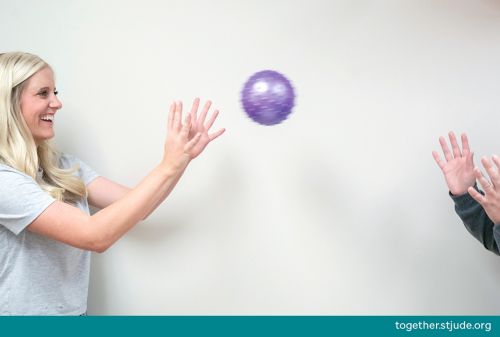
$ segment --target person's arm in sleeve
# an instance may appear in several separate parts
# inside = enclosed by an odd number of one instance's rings
[[[475,237],[478,241],[482,243],[485,248],[498,255],[500,255],[500,253],[494,233],[494,228],[500,225],[495,225],[486,213],[484,209],[468,192],[459,196],[450,195],[455,204],[455,211],[461,219],[469,233]],[[474,188],[478,189],[475,185]]]
[[[468,193],[478,205],[482,210],[475,212],[475,216],[468,216],[472,219],[477,231],[483,231],[482,239],[485,247],[499,255],[498,245],[500,237],[500,178],[499,172],[500,166],[500,159],[494,154],[491,161],[484,157],[480,160],[489,178],[488,180],[478,167],[474,168],[474,173],[475,177],[482,187],[484,192],[478,190],[475,186],[468,188]]]
[[[493,224],[486,214],[482,206],[474,200],[468,192],[469,187],[473,189],[476,183],[476,178],[474,174],[473,154],[470,149],[468,139],[465,133],[461,135],[462,148],[461,150],[453,131],[448,134],[451,146],[451,152],[444,137],[440,137],[439,140],[444,157],[443,160],[436,150],[432,152],[434,158],[443,173],[450,194],[455,204],[455,210],[462,220],[467,230],[483,244],[487,248],[498,254],[497,246],[493,236]]]
[[[498,171],[500,160],[494,155],[493,160],[495,167],[483,157],[482,162],[491,179],[491,183],[484,177],[479,169],[473,165],[473,157],[466,134],[461,134],[462,149],[460,149],[454,133],[450,131],[449,136],[451,152],[444,137],[440,137],[439,141],[444,155],[444,161],[435,150],[432,154],[443,174],[451,196],[455,203],[455,209],[469,232],[482,243],[485,248],[499,255],[500,230],[496,224],[500,223],[500,193],[496,193],[496,186],[500,187],[500,178]],[[480,192],[477,187],[476,180],[480,183],[485,192]]]

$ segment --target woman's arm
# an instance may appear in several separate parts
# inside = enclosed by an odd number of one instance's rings
[[[193,159],[199,156],[204,150],[207,145],[225,132],[224,128],[212,133],[209,132],[215,121],[218,115],[219,111],[215,109],[208,121],[205,120],[212,104],[210,100],[207,101],[201,111],[199,117],[197,114],[200,102],[200,98],[195,98],[189,115],[191,119],[192,125],[189,133],[189,137],[193,137],[198,133],[200,136],[200,140],[195,144],[190,152],[191,156]],[[181,175],[179,175],[177,179],[171,184],[170,188],[165,190],[158,202],[151,208],[144,219],[150,215],[167,197],[175,186]],[[182,102],[181,105],[182,110]]]
[[[89,204],[96,208],[101,209],[105,208],[123,197],[132,189],[122,185],[108,179],[104,177],[100,176],[92,181],[88,186],[87,184],[88,200]]]
[[[222,134],[225,130],[221,129],[214,133],[210,134],[207,132],[210,130],[218,115],[218,110],[215,110],[208,122],[206,122],[206,117],[212,104],[211,101],[207,101],[201,111],[199,117],[197,114],[200,102],[200,98],[195,98],[190,112],[191,124],[191,128],[188,137],[194,137],[197,133],[201,134],[199,142],[195,145],[191,151],[191,156],[195,158],[202,153],[207,144]],[[99,209],[102,209],[125,196],[131,189],[108,179],[103,177],[98,177],[87,186],[89,204]],[[147,213],[143,220],[147,218],[167,197],[173,189],[182,175],[182,172],[170,186],[170,188],[166,189],[160,199]]]
[[[182,105],[179,101],[170,107],[168,122],[168,134],[165,144],[164,157],[161,163],[134,188],[127,191],[118,188],[114,193],[114,197],[122,194],[120,198],[90,217],[77,208],[62,202],[57,201],[52,204],[36,219],[28,226],[28,230],[57,240],[79,248],[100,252],[104,251],[108,248],[133,226],[148,215],[170,192],[182,175],[190,161],[199,154],[197,148],[203,150],[210,141],[217,138],[203,135],[199,132],[192,134],[191,113],[186,119],[182,126]],[[93,195],[92,200],[98,204],[105,204],[113,200]],[[208,134],[208,128],[202,131]],[[223,130],[217,132],[218,135],[222,134]],[[199,142],[207,142],[200,146]]]
[[[163,192],[168,189],[177,178],[180,173],[159,165],[139,183],[137,187],[131,190],[122,198],[91,216],[87,215],[79,209],[66,203],[57,201],[52,204],[26,228],[30,231],[76,247],[97,252],[103,252],[108,248],[133,226],[146,216],[147,212],[158,202]]]
[[[89,204],[98,209],[103,209],[109,206],[115,202],[123,198],[126,194],[132,190],[132,189],[103,177],[98,177],[87,186]],[[177,175],[177,179],[173,181],[169,188],[165,190],[159,201],[150,209],[142,220],[144,220],[166,199],[177,183],[182,175],[182,173]]]

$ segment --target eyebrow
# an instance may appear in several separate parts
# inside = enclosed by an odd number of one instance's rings
[[[38,92],[44,90],[50,90],[50,87],[43,87],[41,88],[40,88],[37,90]],[[57,90],[55,86],[53,90],[56,91]]]

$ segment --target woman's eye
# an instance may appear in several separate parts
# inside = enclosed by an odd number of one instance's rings
[[[45,98],[46,97],[48,97],[49,93],[48,91],[42,91],[37,94],[38,95]],[[57,96],[59,92],[56,90],[52,93]]]

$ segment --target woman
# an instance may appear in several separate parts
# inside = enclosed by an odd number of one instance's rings
[[[433,156],[444,175],[451,197],[455,204],[455,209],[470,233],[483,244],[485,248],[500,256],[499,246],[500,240],[500,176],[498,171],[500,167],[500,158],[494,155],[491,163],[485,156],[480,160],[489,176],[489,180],[482,174],[480,168],[474,167],[473,154],[470,149],[466,134],[461,134],[462,149],[460,149],[456,137],[453,132],[449,132],[449,138],[452,148],[451,152],[444,137],[439,139],[445,160],[441,159],[440,155],[434,150]],[[477,179],[485,191],[480,191],[477,186],[476,181]]]
[[[134,188],[130,189],[98,175],[86,165],[73,156],[59,154],[49,145],[49,140],[55,136],[53,127],[57,112],[63,106],[58,98],[51,67],[37,56],[26,53],[15,52],[0,54],[0,315],[80,315],[86,313],[90,263],[90,251],[103,252],[140,221],[146,218],[171,192],[191,160],[197,157],[209,143],[223,133],[224,129],[208,133],[217,117],[217,109],[206,122],[211,103],[207,102],[198,117],[199,99],[195,99],[191,111],[182,123],[182,105],[179,101],[171,104],[168,116],[167,133],[162,161]],[[89,204],[102,210],[93,215],[89,215]]]

